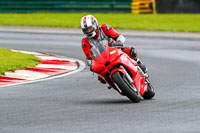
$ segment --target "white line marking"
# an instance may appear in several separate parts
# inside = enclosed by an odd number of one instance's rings
[[[11,49],[11,51],[16,52],[25,53],[23,54],[28,54],[39,55],[43,55],[43,54],[35,52],[24,51]]]
[[[35,67],[46,68],[57,68],[69,70],[74,70],[78,68],[77,66],[70,66],[62,65],[58,65],[44,64],[40,64]]]
[[[19,78],[29,80],[36,80],[37,79],[49,77],[51,75],[44,74],[39,72],[35,72],[26,70],[17,70],[14,72],[7,72],[6,71],[5,76],[15,78]]]

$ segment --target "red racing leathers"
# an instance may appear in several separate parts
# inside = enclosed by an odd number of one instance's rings
[[[106,24],[102,24],[104,25],[100,26],[96,37],[92,38],[94,40],[103,39],[107,39],[111,38],[115,40],[116,41],[121,41],[119,37],[123,35],[120,34],[118,33],[114,30],[115,29]],[[88,38],[84,37],[82,40],[82,48],[86,56],[87,61],[90,57],[90,48],[91,48],[90,44],[88,40]],[[136,52],[135,48],[131,47],[121,47],[123,52],[124,52],[129,55],[132,59],[136,59],[137,57],[137,50]],[[125,39],[123,36],[124,40],[124,42],[122,38],[122,43],[124,43]]]
[[[114,30],[115,29],[106,24],[104,24],[100,27],[99,28],[97,34],[97,36],[93,38],[88,38],[84,37],[82,40],[82,48],[86,56],[87,61],[88,65],[92,65],[89,63],[88,63],[90,59],[90,49],[91,47],[89,42],[92,42],[99,39],[107,39],[109,42],[109,38],[111,38],[117,42],[120,41],[118,42],[124,43],[125,41],[125,40],[124,36],[118,33]],[[130,56],[129,57],[133,58],[131,59],[137,59],[137,50],[136,52],[135,48],[131,47],[123,47],[125,46],[119,48],[123,49],[121,50]],[[105,84],[106,83],[98,74],[98,79],[101,83]],[[89,40],[93,40],[94,41],[89,41]]]

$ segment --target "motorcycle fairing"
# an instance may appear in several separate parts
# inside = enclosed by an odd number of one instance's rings
[[[92,46],[91,51],[91,56],[93,61],[92,64],[91,70],[96,73],[100,75],[107,83],[121,94],[123,95],[118,89],[113,82],[111,76],[114,72],[119,71],[123,74],[126,75],[127,71],[129,75],[130,75],[134,82],[133,83],[138,90],[140,92],[141,96],[147,91],[147,84],[145,81],[145,76],[139,71],[135,61],[129,57],[126,53],[125,53],[121,51],[123,50],[112,47],[110,47],[108,46],[108,42],[103,41],[101,42],[100,40],[100,42]],[[120,68],[120,65],[124,67],[126,69]],[[106,44],[101,44],[104,43]]]

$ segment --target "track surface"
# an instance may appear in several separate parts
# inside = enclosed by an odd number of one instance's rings
[[[156,90],[156,97],[152,100],[143,100],[138,104],[132,103],[125,97],[120,96],[116,91],[107,89],[105,85],[98,83],[97,79],[97,75],[93,75],[87,68],[80,72],[75,74],[55,79],[27,84],[0,88],[0,133],[60,133],[73,132],[77,133],[81,132],[86,133],[105,132],[114,133],[131,133],[129,132],[142,133],[195,133],[200,132],[200,69],[200,41],[177,40],[157,38],[144,38],[127,36],[126,44],[135,47],[139,52],[140,59],[148,66],[152,82]],[[0,47],[54,54],[85,60],[81,47],[80,41],[82,36],[78,35],[46,34],[17,33],[7,32],[0,32]]]

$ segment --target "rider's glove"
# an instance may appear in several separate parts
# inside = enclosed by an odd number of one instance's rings
[[[87,64],[90,68],[91,72],[92,70],[92,59],[90,58],[86,60]]]
[[[123,48],[124,46],[125,41],[125,37],[123,35],[119,35],[116,40],[116,41],[117,42],[113,41],[109,44],[109,46],[119,48]]]
[[[125,39],[126,38],[122,35],[121,35],[117,37],[116,43],[116,47],[120,48],[124,47]]]
[[[88,66],[91,67],[92,65],[92,59],[87,59],[89,60],[86,60]]]
[[[124,47],[124,44],[120,41],[114,42],[116,41],[113,41],[109,43],[109,46],[112,47],[120,48]]]
[[[123,48],[124,46],[124,44],[122,42],[118,41],[114,44],[114,47],[119,48]]]

